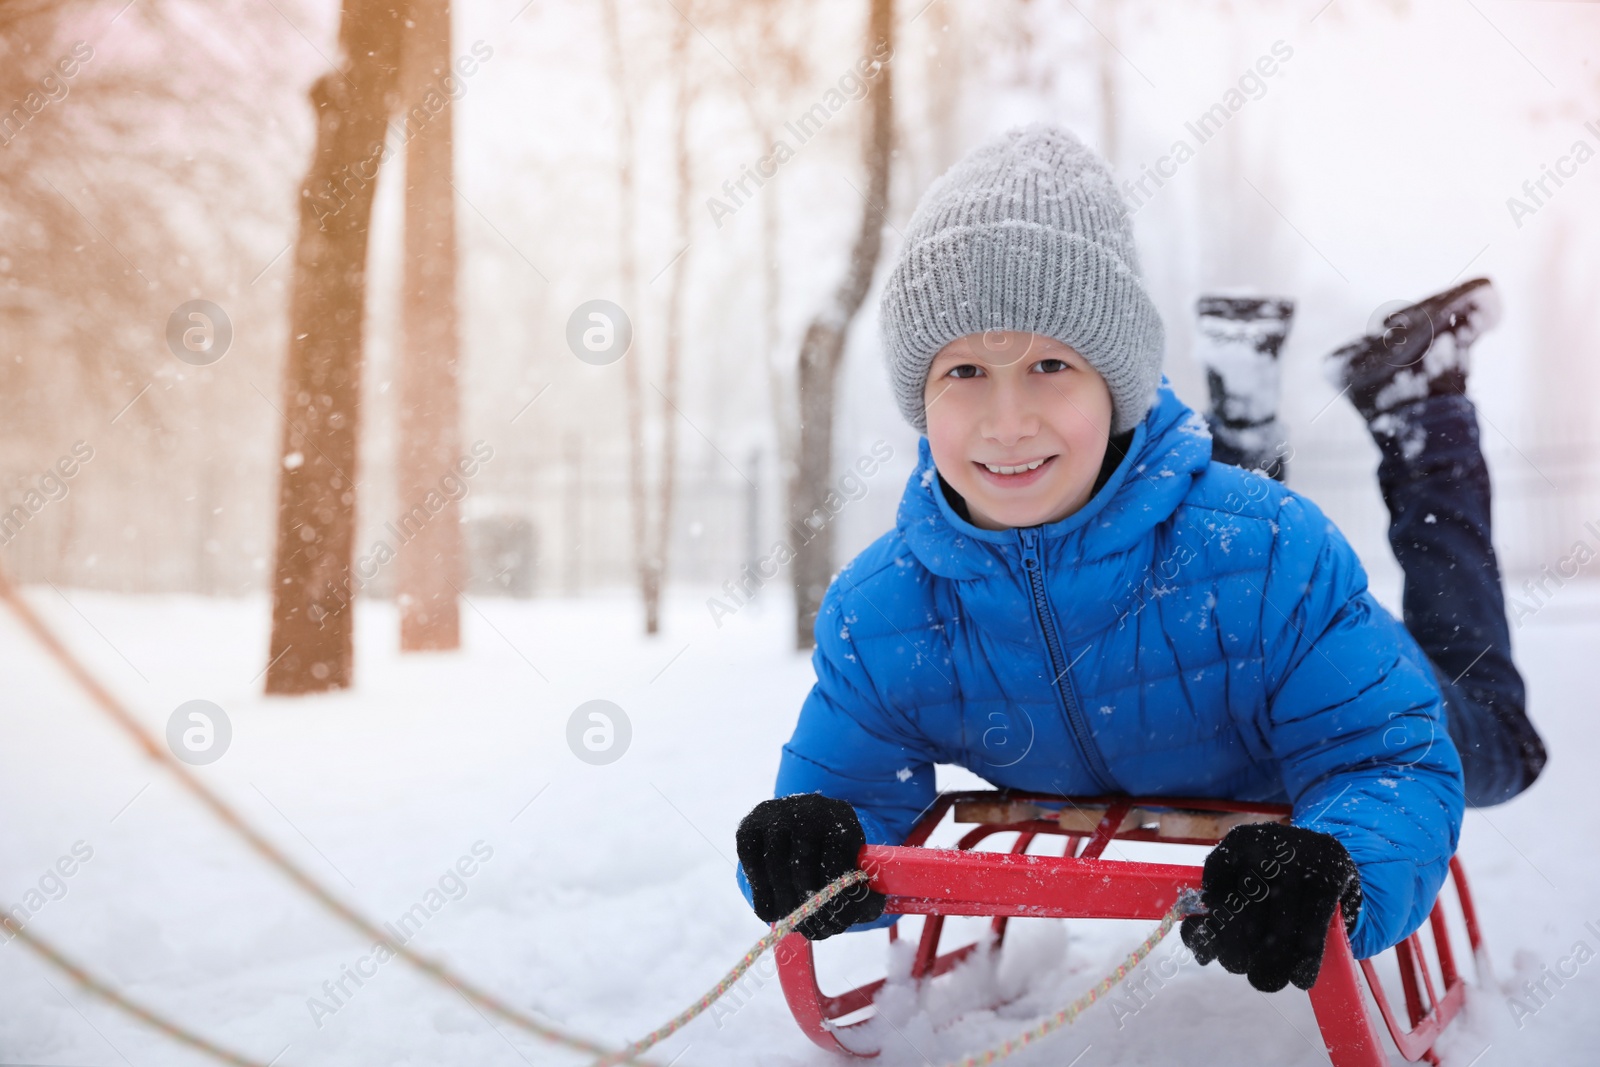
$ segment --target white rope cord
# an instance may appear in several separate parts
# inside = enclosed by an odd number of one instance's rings
[[[2,923],[8,931],[30,949],[73,979],[82,988],[178,1042],[189,1046],[231,1067],[272,1067],[262,1062],[245,1057],[185,1028],[162,1015],[122,995],[113,987],[66,956],[52,945],[25,928],[11,922],[8,916]]]
[[[945,1067],[983,1067],[997,1062],[1043,1038],[1064,1026],[1072,1024],[1080,1014],[1122,981],[1154,948],[1183,917],[1202,912],[1199,891],[1185,888],[1171,909],[1163,916],[1155,930],[1099,983],[1077,999],[1032,1028],[995,1046],[953,1062]]]
[[[776,923],[768,934],[758,941],[726,975],[705,994],[671,1020],[629,1046],[620,1053],[596,1059],[590,1067],[610,1067],[623,1061],[623,1057],[641,1054],[680,1029],[728,992],[761,955],[792,931],[797,924],[808,918],[847,887],[868,878],[867,872],[857,869],[844,874],[814,894],[797,909]]]
[[[451,973],[442,965],[399,944],[294,863],[168,753],[88,671],[22,599],[0,565],[0,595],[23,624],[97,704],[145,750],[263,858],[345,923],[385,944],[423,974],[531,1034],[558,1045],[598,1056],[591,1067],[613,1067],[625,1063],[650,1064],[640,1056],[679,1030],[727,993],[762,954],[849,886],[869,878],[861,869],[843,874],[773,926],[717,984],[667,1023],[617,1052],[539,1021]],[[986,1050],[951,1063],[948,1067],[983,1067],[1001,1060],[1066,1025],[1125,978],[1183,916],[1201,911],[1198,891],[1186,889],[1151,934],[1110,974],[1081,997],[1031,1029]],[[228,1064],[255,1067],[255,1062],[214,1044],[118,994],[111,986],[34,935],[8,924],[8,928],[33,950],[74,979],[83,988],[174,1039]]]
[[[1184,916],[1203,912],[1198,889],[1185,889],[1160,921],[1156,929],[1110,973],[1081,997],[1035,1026],[992,1047],[950,1063],[945,1067],[984,1067],[1005,1058],[1073,1022],[1081,1013],[1124,980]],[[624,1056],[641,1054],[671,1035],[727,993],[760,956],[846,887],[869,878],[860,869],[845,873],[808,899],[803,905],[774,925],[715,986],[673,1019],[627,1047],[622,1052],[593,1061],[590,1067],[614,1067]]]
[[[590,1055],[613,1055],[605,1045],[542,1022],[395,939],[340,898],[290,858],[197,777],[161,743],[145,729],[129,709],[104,687],[21,597],[4,567],[0,564],[0,595],[23,626],[90,697],[93,703],[131,737],[147,756],[167,770],[201,803],[263,859],[340,920],[372,942],[382,944],[428,978],[448,988],[472,1004],[545,1041]],[[112,988],[105,980],[96,979],[90,991]],[[110,1002],[127,1011],[127,1003],[113,998]],[[632,1062],[636,1057],[625,1053],[619,1062]],[[148,1023],[150,1018],[133,1013]]]

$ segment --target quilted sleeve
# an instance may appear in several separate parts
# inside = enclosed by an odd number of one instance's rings
[[[936,798],[932,747],[886,705],[849,632],[857,610],[846,605],[861,602],[846,570],[829,585],[814,625],[815,648],[811,659],[817,679],[802,705],[795,731],[782,752],[774,796],[815,792],[851,803],[859,816],[868,844],[901,844],[920,815]],[[851,932],[890,926],[899,916],[886,914],[878,920],[853,926]],[[736,878],[747,901],[752,897],[741,867]]]
[[[1268,746],[1281,763],[1284,786],[1294,806],[1293,824],[1333,834],[1348,849],[1360,872],[1364,900],[1350,940],[1357,959],[1375,955],[1410,934],[1426,919],[1456,849],[1464,810],[1460,760],[1446,729],[1441,693],[1429,662],[1410,634],[1370,595],[1363,566],[1341,533],[1309,499],[1288,492],[1282,500],[1262,598],[1260,627],[1267,706],[1262,730]]]

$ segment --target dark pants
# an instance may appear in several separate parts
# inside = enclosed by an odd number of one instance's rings
[[[1525,685],[1511,657],[1510,634],[1498,566],[1491,540],[1489,476],[1480,447],[1475,407],[1464,395],[1429,397],[1401,406],[1377,422],[1372,434],[1382,453],[1377,478],[1391,517],[1388,539],[1404,574],[1403,622],[1428,656],[1443,694],[1449,733],[1462,758],[1467,805],[1481,808],[1506,801],[1528,788],[1547,760],[1542,742],[1525,715]],[[1214,458],[1248,468],[1269,466],[1272,458],[1214,449]]]

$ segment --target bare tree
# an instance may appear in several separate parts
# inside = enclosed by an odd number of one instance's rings
[[[890,65],[883,63],[870,93],[863,142],[863,156],[867,182],[861,220],[843,280],[810,322],[803,337],[799,359],[800,440],[798,472],[788,494],[791,521],[803,525],[811,515],[832,472],[832,445],[837,377],[848,332],[870,286],[879,257],[887,200],[893,128],[892,77]],[[809,541],[798,549],[793,574],[796,649],[811,648],[814,620],[831,577],[834,539],[832,523],[824,522]],[[893,0],[869,0],[867,45],[871,54],[891,54],[893,45]]]
[[[617,0],[604,0],[602,10],[613,67],[619,114],[619,269],[624,309],[635,321],[632,349],[624,356],[630,445],[629,474],[633,540],[647,635],[660,632],[660,600],[664,588],[675,494],[678,395],[691,250],[690,234],[690,184],[693,176],[688,127],[696,93],[688,51],[693,25],[694,8],[688,0],[676,6],[678,16],[669,51],[676,76],[675,119],[673,136],[676,185],[673,215],[682,249],[669,268],[675,272],[668,297],[664,360],[665,391],[661,390],[663,451],[654,510],[650,505],[645,457],[645,434],[648,409],[643,394],[643,362],[638,325],[640,313],[634,244],[635,214],[634,174],[636,165],[631,98],[622,57],[624,51]]]
[[[174,307],[196,295],[221,300],[236,321],[268,312],[272,299],[246,285],[282,243],[264,253],[261,235],[277,221],[268,197],[275,174],[251,149],[277,149],[273,135],[235,119],[275,95],[274,42],[250,26],[232,48],[176,64],[157,50],[106,49],[105,37],[129,31],[159,41],[195,31],[190,12],[170,0],[150,0],[124,12],[81,0],[8,0],[0,3],[0,333],[14,347],[0,363],[0,438],[7,449],[56,448],[59,437],[98,431],[134,397],[148,390],[116,423],[118,461],[151,462],[147,447],[156,436],[176,434],[195,389],[174,400],[171,388],[174,367],[210,385],[212,371],[188,371],[175,361],[162,336]],[[255,409],[271,414],[251,392],[248,411],[227,411],[259,425]],[[197,459],[196,467],[230,454],[230,439]]]
[[[453,131],[450,0],[412,0],[402,49],[401,98],[405,103],[405,237],[400,384],[398,483],[402,512],[399,528],[408,539],[398,550],[396,577],[402,651],[454,650],[460,647],[458,589],[462,581],[462,542],[458,498],[446,484],[460,477],[453,467],[460,454],[458,367],[457,249],[453,176]]]
[[[355,580],[351,569],[355,526],[366,257],[373,196],[397,79],[405,8],[396,0],[344,0],[340,24],[341,68],[316,80],[309,94],[318,124],[315,145],[301,193],[290,315],[291,328],[285,382],[271,643],[265,690],[272,694],[299,694],[348,687],[352,677]]]
[[[602,10],[613,73],[618,112],[618,160],[619,191],[618,269],[623,311],[637,321],[639,316],[635,231],[635,193],[634,182],[636,151],[634,139],[632,100],[627,77],[618,0],[602,0]],[[637,579],[646,609],[646,631],[653,634],[648,554],[646,538],[648,501],[644,473],[644,409],[642,397],[642,355],[640,330],[634,328],[630,350],[623,357],[629,443],[628,470],[631,526]]]
[[[922,175],[918,179],[919,187],[946,170],[955,160],[959,150],[963,101],[971,92],[966,83],[966,52],[974,46],[961,22],[962,12],[956,5],[944,4],[936,17],[921,24],[921,33],[929,43],[920,51],[924,57],[923,89],[920,94],[924,104],[924,123],[929,141],[927,156],[922,162]],[[915,54],[918,50],[914,42],[907,41],[905,46]],[[938,32],[941,24],[946,32]]]
[[[1096,49],[1096,61],[1101,119],[1102,154],[1112,169],[1116,169],[1121,148],[1121,128],[1118,90],[1117,65],[1122,59],[1117,45],[1118,33],[1118,9],[1121,0],[1100,0],[1098,27],[1100,40]]]
[[[682,361],[683,324],[692,253],[690,205],[690,187],[692,180],[692,159],[689,140],[690,119],[696,93],[689,53],[694,6],[692,0],[682,0],[672,39],[672,66],[676,76],[674,143],[675,194],[674,219],[682,249],[669,269],[673,272],[667,311],[663,403],[663,455],[658,487],[655,534],[645,556],[645,592],[646,632],[653,635],[660,629],[660,605],[668,563],[676,482],[675,478],[680,370]]]
[[[781,239],[781,204],[776,184],[760,193],[761,228],[760,247],[762,290],[761,342],[778,459],[777,467],[784,486],[790,484],[798,467],[798,430],[792,369],[783,366],[780,353],[782,276],[779,250]],[[780,107],[811,71],[804,51],[779,32],[779,0],[762,0],[747,7],[739,4],[734,15],[754,16],[747,22],[755,40],[751,51],[764,57],[760,88],[751,88],[741,94],[751,132],[762,155],[768,152],[778,140]]]

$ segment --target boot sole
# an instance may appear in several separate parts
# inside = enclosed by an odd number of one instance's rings
[[[1325,362],[1326,376],[1335,388],[1374,393],[1399,370],[1417,367],[1440,335],[1449,334],[1459,350],[1463,350],[1499,323],[1502,312],[1498,294],[1488,277],[1475,278],[1385,316],[1382,334],[1366,334],[1330,353]]]

